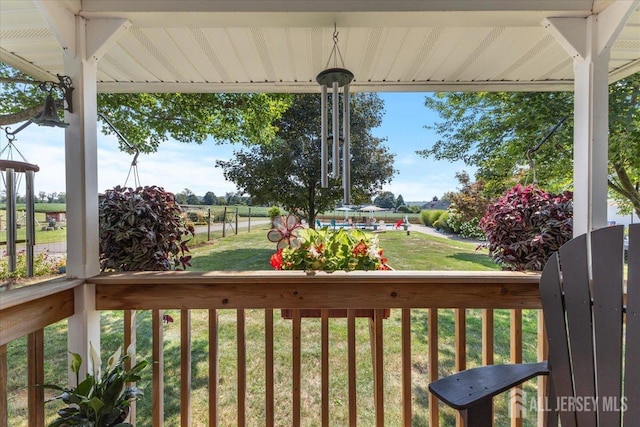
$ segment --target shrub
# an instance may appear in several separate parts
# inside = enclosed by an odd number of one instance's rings
[[[65,265],[65,256],[52,255],[47,252],[42,252],[35,255],[33,261],[33,276],[42,276],[59,273],[60,267]],[[16,255],[16,269],[12,272],[8,272],[8,260],[6,252],[0,260],[0,279],[8,279],[9,283],[14,282],[16,279],[27,278],[27,259],[26,252],[23,250]]]
[[[275,218],[280,216],[281,215],[281,211],[280,208],[276,207],[271,207],[268,211],[269,218],[270,218],[272,222],[273,222]]]
[[[424,210],[420,212],[420,218],[422,223],[427,226],[433,226],[434,222],[440,219],[441,217],[446,211],[442,210]]]
[[[186,268],[189,264],[190,256],[185,255],[188,250],[187,244],[189,235],[194,236],[194,228],[185,223],[180,206],[176,202],[173,194],[155,186],[133,189],[118,186],[111,190],[107,190],[99,199],[99,219],[100,261],[102,270],[127,271],[153,271]]]
[[[405,205],[400,205],[396,210],[396,212],[403,213],[412,213],[412,211],[410,207]]]
[[[483,230],[479,226],[480,218],[473,218],[472,220],[464,222],[460,225],[459,232],[462,237],[469,239],[482,240],[486,240],[486,236]]]
[[[480,221],[479,226],[486,234],[491,255],[494,260],[508,269],[541,271],[544,265],[553,252],[558,250],[560,246],[572,238],[572,225],[573,209],[571,191],[555,195],[530,186],[524,187],[517,185],[488,207],[487,213]]]
[[[420,213],[420,222],[426,226],[430,226],[432,225],[430,211],[428,210],[422,210]]]
[[[448,224],[448,212],[443,212],[439,217],[438,219],[433,222],[433,227],[438,230],[445,232],[454,232]]]

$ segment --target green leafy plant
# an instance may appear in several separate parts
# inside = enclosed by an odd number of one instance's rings
[[[268,212],[268,216],[269,216],[272,222],[277,217],[281,215],[281,211],[279,207],[274,206],[274,207],[269,208]]]
[[[101,367],[102,363],[98,354],[91,345],[90,354],[93,364],[93,373],[87,375],[83,382],[79,381],[79,371],[83,360],[80,355],[72,353],[70,368],[76,375],[77,386],[72,388],[66,388],[56,385],[47,384],[42,387],[63,392],[46,402],[60,400],[67,405],[58,411],[58,417],[48,427],[82,426],[87,427],[127,427],[133,425],[125,422],[132,401],[142,394],[142,390],[128,384],[141,380],[139,374],[147,365],[146,361],[139,362],[128,371],[125,367],[125,362],[130,358],[128,354],[122,355],[121,347],[109,358],[106,368],[102,373]]]
[[[195,235],[193,226],[185,223],[180,206],[176,202],[173,194],[155,186],[147,186],[134,189],[117,186],[99,197],[100,259],[102,271],[152,271],[178,269],[186,269],[192,256],[185,255],[189,250],[187,246],[190,236]]]
[[[564,243],[572,238],[572,221],[573,215],[572,192],[566,192],[555,195],[531,186],[524,187],[519,184],[489,206],[487,213],[480,221],[479,226],[486,234],[489,249],[493,259],[507,269],[520,271],[524,270],[541,271],[549,257]]]
[[[34,276],[41,276],[55,274],[59,273],[59,267],[66,264],[65,256],[60,256],[49,253],[45,251],[35,255],[33,261],[33,270]],[[13,272],[9,272],[6,251],[2,251],[0,255],[0,279],[6,279],[11,282],[18,279],[27,277],[27,257],[25,251],[21,251],[17,254],[16,261],[16,267]]]
[[[358,270],[388,270],[387,261],[383,254],[383,250],[379,247],[377,238],[357,229],[341,229],[337,231],[332,231],[325,227],[321,229],[301,228],[295,230],[296,238],[292,240],[292,245],[279,250],[270,258],[271,266],[277,270],[319,270],[331,272],[341,270],[347,271]]]

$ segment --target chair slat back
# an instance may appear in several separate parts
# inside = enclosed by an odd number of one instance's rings
[[[624,384],[625,390],[624,395],[625,399],[624,404],[623,420],[626,427],[637,426],[640,419],[640,305],[640,224],[632,224],[629,229],[629,245],[627,259],[628,270],[627,281],[627,290],[626,335]]]
[[[549,345],[549,363],[555,396],[551,406],[558,405],[562,426],[598,427],[621,426],[623,418],[627,426],[637,425],[640,415],[640,292],[640,224],[631,226],[628,268],[628,309],[626,331],[624,327],[624,252],[623,248],[624,226],[608,227],[575,238],[561,247],[558,254],[554,254],[546,265],[541,278],[540,288]],[[626,350],[626,364],[622,358]],[[621,393],[624,382],[625,394]]]
[[[540,290],[549,347],[548,354],[548,366],[553,373],[552,382],[548,387],[554,391],[549,402],[549,406],[554,409],[557,396],[573,396],[572,374],[570,361],[569,344],[567,339],[565,315],[558,254],[554,253],[544,267],[540,283]],[[561,412],[561,424],[566,427],[577,427],[575,413]]]
[[[592,320],[590,299],[587,237],[583,235],[571,240],[560,248],[560,263],[562,284],[567,322],[567,328],[573,378],[573,394],[570,399],[558,394],[561,409],[564,409],[565,404],[570,405],[589,398],[595,396],[595,381]],[[596,418],[594,412],[576,411],[577,426],[586,427],[596,427]]]
[[[592,265],[593,279],[592,286],[594,329],[596,356],[596,371],[597,387],[596,402],[599,407],[599,426],[621,426],[621,412],[615,409],[619,406],[622,389],[623,319],[623,285],[624,250],[623,252],[624,226],[603,228],[592,233]]]

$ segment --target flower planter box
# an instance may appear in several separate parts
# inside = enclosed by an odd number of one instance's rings
[[[301,318],[321,318],[321,309],[300,309],[300,314]],[[347,309],[328,309],[328,318],[347,318]],[[374,316],[375,309],[354,309],[355,313],[355,317],[368,318],[373,318]],[[285,319],[293,319],[293,309],[281,309],[281,316]],[[387,319],[390,315],[390,309],[383,309],[382,318]]]

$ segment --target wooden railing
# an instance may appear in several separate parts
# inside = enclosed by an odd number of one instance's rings
[[[59,280],[7,292],[0,295],[0,427],[6,427],[8,423],[8,392],[7,385],[10,372],[8,372],[7,347],[12,341],[27,336],[27,362],[28,378],[27,391],[28,413],[28,426],[44,426],[44,389],[32,386],[44,383],[44,327],[74,315],[74,288],[83,284],[84,280]]]
[[[291,331],[290,406],[287,410],[287,425],[305,425],[302,397],[302,379],[307,373],[302,361],[305,352],[303,332],[308,320],[302,317],[304,309],[319,309],[319,342],[318,385],[314,390],[320,401],[317,416],[320,425],[327,426],[332,424],[331,353],[329,333],[332,324],[329,309],[347,309],[345,356],[347,360],[346,403],[347,420],[342,425],[415,425],[416,380],[427,383],[437,378],[443,355],[439,352],[438,339],[449,338],[438,331],[438,319],[445,309],[455,309],[455,369],[466,369],[468,333],[481,334],[481,364],[494,363],[494,309],[510,309],[510,352],[499,357],[515,362],[522,359],[522,310],[539,309],[538,275],[507,272],[359,272],[308,275],[302,272],[268,272],[236,273],[213,272],[155,272],[110,274],[89,279],[95,286],[97,310],[124,310],[124,344],[135,343],[136,310],[151,310],[152,360],[151,407],[151,415],[137,419],[141,425],[163,426],[165,417],[164,404],[165,388],[163,322],[163,310],[179,310],[180,328],[179,423],[185,427],[192,424],[194,406],[203,404],[193,402],[191,315],[193,310],[207,310],[209,335],[207,373],[206,419],[212,427],[216,425],[221,413],[220,364],[220,314],[235,309],[236,342],[235,409],[238,427],[249,424],[247,414],[256,397],[254,375],[248,369],[247,360],[257,354],[246,339],[247,321],[264,317],[260,324],[264,329],[263,370],[258,395],[263,400],[259,423],[268,426],[282,425],[275,357],[283,349],[273,348],[280,318],[273,309],[292,308]],[[33,354],[43,354],[39,331],[46,325],[73,314],[73,287],[80,283],[68,281],[62,285],[42,286],[48,293],[28,299],[14,297],[10,303],[2,299],[0,314],[2,329],[0,336],[0,427],[6,424],[7,391],[6,344],[19,337],[33,333]],[[358,393],[357,331],[364,324],[356,319],[356,309],[373,309],[367,330],[371,344],[372,424],[362,421],[363,392]],[[428,342],[426,378],[417,378],[413,364],[416,356],[412,351],[412,330],[418,321],[410,317],[423,309],[426,313],[426,338]],[[392,309],[392,318],[398,320],[401,352],[398,363],[385,359],[386,343],[393,339],[385,335],[385,309]],[[42,396],[33,396],[29,402],[29,427],[42,425]],[[397,373],[399,378],[398,408],[385,407],[391,385],[385,383]],[[439,426],[442,422],[438,402],[428,394],[428,426]],[[481,309],[482,331],[472,331],[467,309]],[[32,385],[38,382],[38,361],[30,361],[29,370],[36,372]],[[392,409],[400,413],[397,423],[388,416]],[[512,417],[512,425],[521,425],[522,419]],[[18,319],[32,317],[26,326]]]

